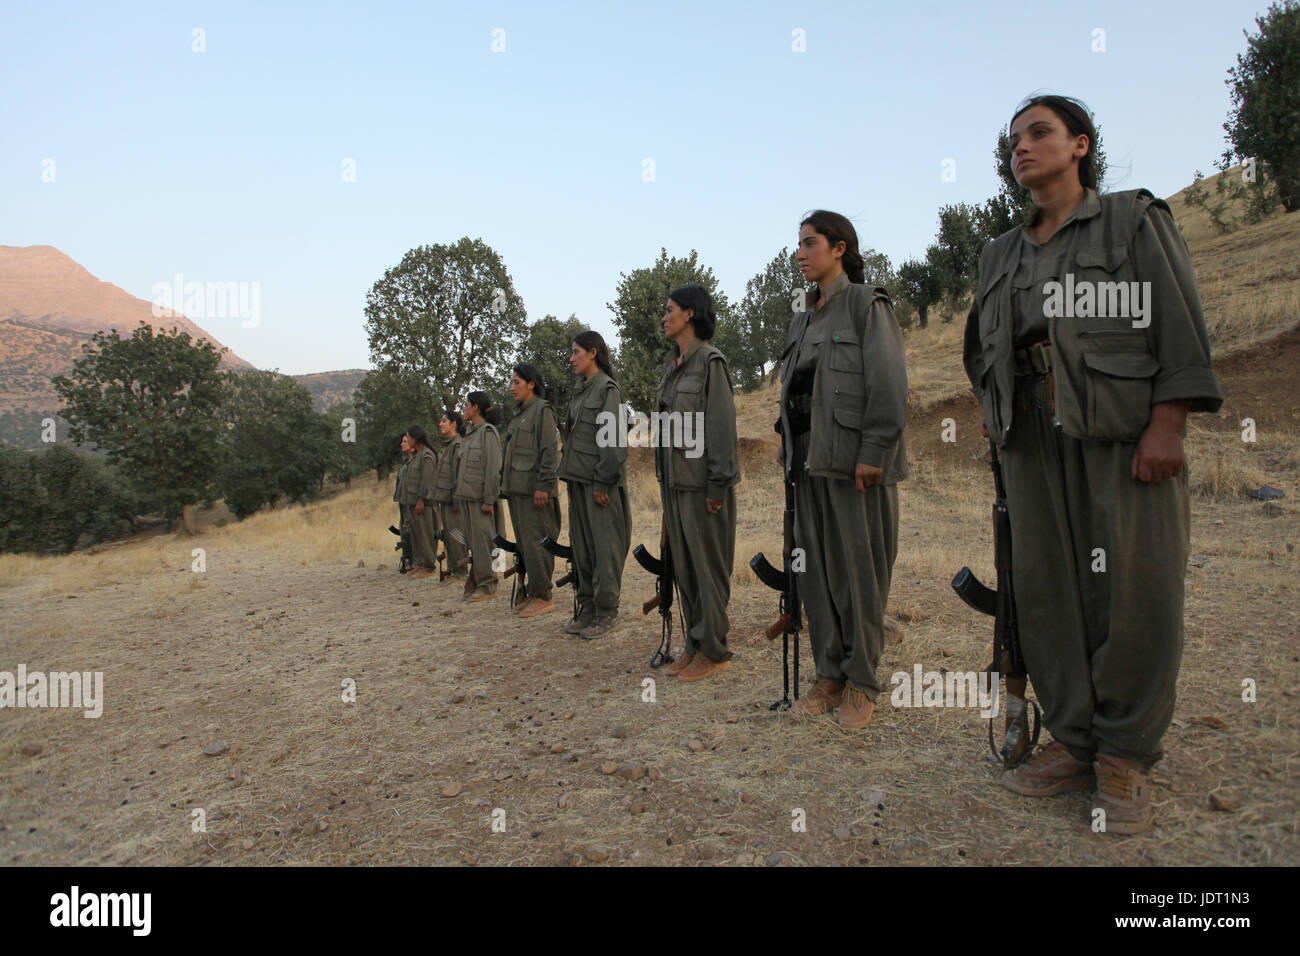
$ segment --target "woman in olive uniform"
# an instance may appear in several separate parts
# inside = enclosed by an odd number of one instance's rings
[[[1019,631],[1027,669],[1054,741],[1001,779],[1015,792],[1036,797],[1096,787],[1097,808],[1104,809],[1106,832],[1136,833],[1150,826],[1149,768],[1161,757],[1160,741],[1172,718],[1183,637],[1184,576],[1189,543],[1189,495],[1182,438],[1188,411],[1217,411],[1223,398],[1211,366],[1208,336],[1186,246],[1166,204],[1144,189],[1098,195],[1094,122],[1082,102],[1061,96],[1038,96],[1019,106],[1009,127],[1013,174],[1035,201],[1027,222],[992,241],[981,254],[975,300],[966,327],[964,364],[984,413],[983,429],[1000,446],[1009,510]]]
[[[588,330],[578,334],[572,341],[570,364],[582,379],[569,403],[567,431],[559,477],[568,483],[569,522],[579,611],[564,631],[591,640],[605,634],[618,618],[622,573],[630,545],[631,514],[626,485],[626,443],[620,391],[613,378],[608,348],[598,332]]]
[[[463,412],[467,427],[462,442],[462,460],[455,492],[468,533],[472,565],[464,596],[471,601],[482,601],[495,596],[498,579],[492,563],[492,538],[496,531],[494,515],[500,487],[501,445],[497,429],[484,417],[495,411],[486,392],[476,391],[469,393]]]
[[[859,729],[869,724],[881,687],[876,672],[884,641],[884,616],[898,544],[898,481],[908,476],[903,431],[906,416],[907,380],[901,332],[885,289],[864,285],[864,267],[854,226],[839,214],[818,209],[801,222],[797,257],[805,277],[816,284],[810,293],[814,309],[797,314],[791,323],[782,360],[781,428],[784,466],[795,487],[795,545],[803,550],[807,568],[798,579],[816,664],[817,684],[793,709],[805,716],[835,711],[842,729]]]
[[[398,505],[398,548],[402,549],[402,561],[398,565],[398,570],[403,574],[416,569],[411,560],[411,510],[415,503],[402,497],[402,483],[411,464],[411,459],[415,446],[405,431],[397,442],[402,448],[402,467],[398,468],[398,478],[393,490],[393,499]]]
[[[468,536],[460,506],[454,499],[454,492],[459,474],[463,428],[463,418],[460,412],[448,409],[439,421],[439,430],[444,439],[435,480],[435,499],[441,520],[440,525],[450,573],[459,578],[464,578],[468,573]]]
[[[522,617],[531,617],[554,610],[552,595],[554,556],[540,544],[543,535],[558,541],[560,522],[557,477],[558,451],[558,430],[554,412],[544,396],[546,391],[542,376],[534,365],[516,365],[510,388],[517,402],[515,414],[506,427],[502,478],[514,530],[515,543],[523,552],[527,589],[514,610]]]
[[[433,515],[434,507],[433,494],[435,474],[437,470],[437,456],[430,446],[427,434],[421,426],[413,425],[407,430],[406,435],[415,448],[403,479],[403,496],[411,506],[412,559],[415,567],[412,577],[425,578],[432,575],[436,566],[436,541]]]
[[[735,409],[728,369],[722,353],[706,342],[713,337],[716,321],[710,294],[700,285],[689,285],[671,291],[662,321],[665,334],[675,343],[665,360],[656,402],[660,414],[655,453],[656,476],[659,481],[663,511],[663,537],[670,549],[685,622],[685,652],[665,670],[687,682],[703,680],[728,667],[732,655],[727,643],[729,624],[727,613],[735,549],[736,517],[734,486],[739,482]]]

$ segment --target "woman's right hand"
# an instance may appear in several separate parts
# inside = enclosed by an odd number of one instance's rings
[[[981,420],[980,427],[980,432],[982,437],[987,438],[989,437],[989,432],[985,423]]]

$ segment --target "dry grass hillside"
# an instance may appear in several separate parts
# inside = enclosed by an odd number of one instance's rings
[[[883,696],[870,729],[847,736],[826,718],[803,723],[767,710],[780,691],[780,648],[760,636],[777,603],[746,568],[754,551],[779,551],[782,493],[770,436],[776,397],[771,389],[738,400],[744,479],[738,490],[738,542],[730,612],[735,659],[729,672],[702,684],[683,684],[645,666],[658,640],[658,618],[637,613],[653,582],[631,559],[624,574],[622,627],[595,643],[562,635],[563,611],[520,623],[500,600],[466,606],[454,587],[394,574],[391,488],[368,480],[321,503],[264,513],[238,524],[208,520],[198,536],[163,535],[60,558],[0,556],[0,621],[9,667],[104,671],[104,716],[92,720],[64,710],[11,710],[0,725],[0,863],[806,864],[1293,865],[1300,863],[1300,750],[1298,536],[1300,413],[1291,393],[1300,374],[1295,219],[1279,219],[1194,248],[1226,398],[1221,414],[1196,417],[1188,439],[1193,497],[1185,644],[1176,715],[1155,773],[1157,827],[1130,839],[1091,832],[1087,793],[1030,801],[1002,789],[985,757],[985,726],[973,710],[893,708]],[[976,410],[960,371],[960,321],[909,334],[911,478],[900,486],[902,526],[889,608],[904,628],[879,665],[886,685],[894,672],[982,669],[989,655],[990,625],[955,599],[947,582],[964,563],[991,579],[990,484]],[[633,542],[657,543],[659,510],[647,453],[632,450]],[[1261,504],[1244,495],[1264,482],[1285,490],[1286,498]],[[1240,420],[1256,420],[1258,442],[1242,443]],[[940,441],[943,419],[956,421],[958,442]],[[807,813],[807,833],[791,832],[793,811]],[[193,832],[193,810],[205,810],[206,832]],[[344,682],[355,681],[356,703],[341,700]],[[1257,687],[1256,700],[1242,701],[1243,680]]]

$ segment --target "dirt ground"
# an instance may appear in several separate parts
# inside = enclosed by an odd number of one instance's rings
[[[1147,835],[1119,837],[1091,832],[1088,793],[1032,801],[1003,789],[986,757],[985,724],[972,709],[894,709],[883,696],[870,729],[845,735],[827,717],[803,723],[767,710],[780,693],[780,646],[759,633],[776,614],[776,596],[738,574],[731,607],[734,665],[714,680],[686,685],[646,666],[658,640],[659,618],[638,614],[653,581],[629,559],[621,628],[594,643],[562,635],[570,594],[557,591],[557,612],[524,622],[510,617],[505,598],[463,605],[458,586],[396,575],[386,489],[370,484],[338,500],[376,515],[362,543],[329,560],[308,561],[231,529],[155,540],[160,559],[136,573],[16,574],[0,584],[0,669],[103,671],[104,716],[50,709],[0,711],[0,862],[7,864],[801,864],[1296,865],[1300,811],[1300,604],[1296,381],[1300,379],[1300,332],[1267,346],[1218,363],[1229,401],[1220,415],[1199,417],[1192,475],[1253,416],[1260,431],[1248,465],[1287,496],[1268,504],[1236,496],[1194,498],[1184,657],[1176,716],[1155,774],[1157,824]],[[962,563],[991,579],[990,484],[973,401],[964,397],[916,411],[908,430],[914,476],[900,487],[903,529],[889,609],[905,624],[903,642],[887,646],[880,672],[982,669],[989,655],[990,624],[956,600],[947,583]],[[737,562],[742,569],[756,546],[779,551],[780,480],[759,437],[747,443]],[[632,543],[657,541],[657,529],[639,511]],[[939,440],[943,418],[957,424],[957,443]],[[195,546],[206,546],[206,572],[191,570]],[[643,460],[633,484],[649,495]],[[344,682],[355,681],[355,704],[343,701]],[[1242,701],[1245,680],[1254,681],[1256,701]],[[194,810],[204,810],[206,832],[195,832]]]

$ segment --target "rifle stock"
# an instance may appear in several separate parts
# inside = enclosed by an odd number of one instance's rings
[[[671,651],[672,605],[675,584],[672,554],[666,542],[666,535],[661,535],[662,557],[657,559],[644,545],[637,545],[632,554],[642,568],[655,576],[655,595],[642,604],[643,614],[647,614],[653,609],[658,608],[662,619],[660,644],[650,661],[651,668],[657,668],[674,661]]]
[[[951,583],[952,588],[965,603],[976,611],[994,617],[993,659],[988,671],[1003,678],[1007,698],[1004,710],[1003,742],[999,748],[994,741],[993,716],[989,721],[989,744],[993,759],[1008,769],[1016,766],[1030,756],[1041,731],[1041,712],[1037,704],[1027,699],[1028,676],[1019,637],[1017,613],[1014,597],[1010,517],[996,445],[990,439],[991,465],[995,482],[995,499],[992,510],[997,588],[991,589],[980,582],[969,567],[962,567]],[[1031,727],[1029,716],[1031,707],[1036,716]]]

